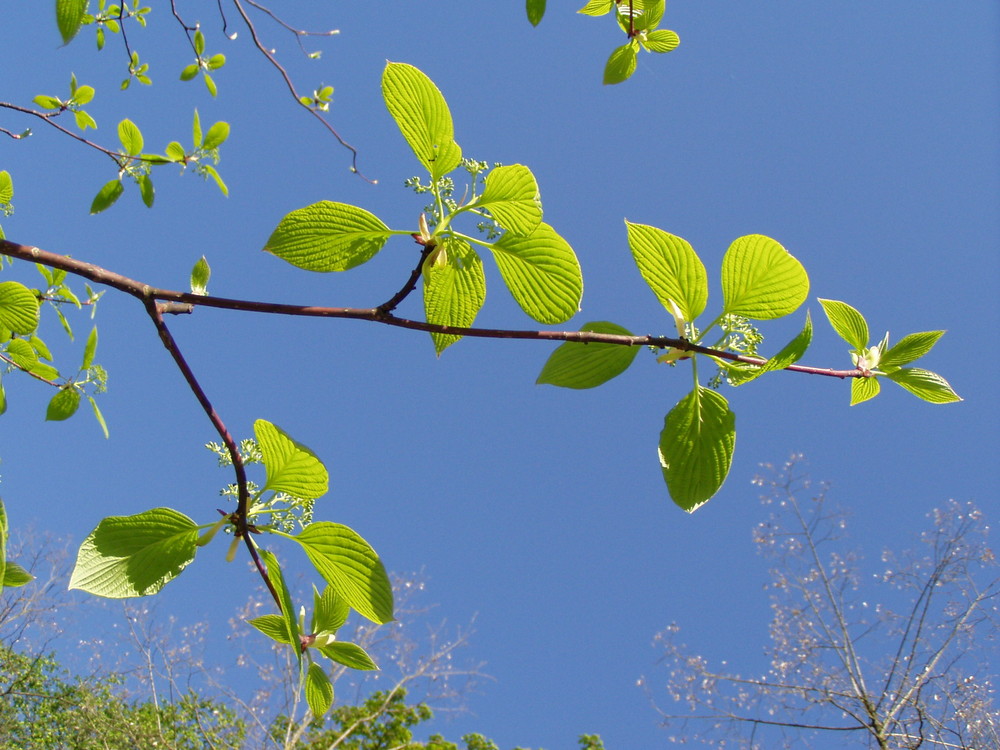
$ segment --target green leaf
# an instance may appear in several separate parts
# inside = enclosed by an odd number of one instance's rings
[[[209,70],[217,70],[225,65],[226,59],[224,54],[218,53],[219,54],[212,55],[207,62],[207,66]]]
[[[305,694],[308,706],[313,716],[317,719],[325,715],[332,705],[334,696],[334,688],[329,678],[321,667],[315,663],[310,663],[307,671],[305,683]]]
[[[724,397],[716,391],[701,386],[697,387],[673,407],[666,417],[659,444],[660,461],[669,492],[674,502],[688,512],[692,512],[712,497],[723,484],[730,468],[735,445],[735,416]]]
[[[85,130],[89,128],[97,129],[97,124],[93,117],[83,110],[79,110],[73,113],[76,125],[81,130]]]
[[[124,191],[124,187],[121,181],[117,178],[110,181],[104,185],[95,197],[92,203],[90,211],[91,214],[97,214],[107,209],[117,201]]]
[[[423,299],[427,323],[457,327],[467,327],[472,325],[484,302],[486,293],[485,277],[481,260],[465,240],[450,237],[442,239],[442,244],[431,252],[423,266]],[[432,332],[431,336],[438,355],[462,337],[457,335]]]
[[[23,586],[36,578],[18,564],[10,560],[7,560],[2,573],[2,588],[11,588]]]
[[[143,150],[144,142],[141,132],[138,127],[130,119],[123,119],[118,125],[118,136],[126,153],[133,156],[140,154]]]
[[[36,352],[31,346],[29,342],[23,339],[15,339],[8,342],[7,347],[7,355],[14,364],[26,370],[31,371],[39,364]]]
[[[278,427],[264,420],[257,419],[254,424],[254,432],[260,447],[267,474],[267,480],[263,489],[286,493],[304,499],[315,499],[325,494],[328,490],[328,474],[326,468],[310,449],[294,440]]]
[[[676,304],[686,322],[694,321],[704,310],[708,299],[708,284],[705,266],[686,240],[651,226],[630,223],[626,220],[628,240],[631,252],[643,278],[666,310],[672,313],[670,300]]]
[[[850,405],[855,405],[873,398],[879,394],[880,390],[880,385],[876,377],[865,377],[863,378],[853,378],[851,384],[851,394]]]
[[[589,0],[584,7],[577,11],[577,13],[593,16],[599,16],[607,14],[614,8],[615,0]]]
[[[206,72],[203,76],[206,87],[212,97],[217,97],[217,86],[212,77]]]
[[[199,149],[202,145],[203,137],[199,114],[197,108],[194,111],[192,129],[192,138],[194,147]]]
[[[940,330],[909,334],[899,341],[882,355],[879,362],[879,368],[888,371],[905,365],[927,354],[946,331]]]
[[[461,160],[461,149],[454,140],[453,123],[449,109],[443,95],[426,75],[413,66],[389,62],[385,68],[382,79],[382,92],[387,107],[404,137],[420,162],[430,173],[433,182],[457,168]]]
[[[196,30],[193,39],[193,44],[196,55],[201,56],[205,50],[205,41],[203,32],[200,30]]]
[[[760,320],[779,318],[793,312],[805,301],[809,290],[809,281],[805,270],[800,262],[792,256],[776,241],[763,235],[748,235],[735,240],[725,254],[722,265],[722,283],[724,302],[724,312]]]
[[[40,359],[43,359],[51,362],[53,358],[51,353],[44,341],[33,333],[28,340],[31,345]]]
[[[542,219],[542,208],[537,183],[529,168],[519,164],[496,167],[487,175],[485,190],[476,203],[476,207],[488,209],[495,219],[505,230],[516,235],[529,235],[538,226]]]
[[[89,103],[94,97],[95,93],[95,89],[88,85],[78,86],[73,92],[72,98],[76,105],[83,106]]]
[[[834,300],[818,299],[836,333],[857,351],[865,350],[869,339],[869,329],[865,319],[858,310],[843,302]]]
[[[228,188],[213,166],[206,164],[202,164],[200,168],[213,179],[223,194],[228,197],[229,192]]]
[[[73,39],[80,29],[87,8],[88,0],[56,0],[56,19],[58,28],[64,44],[68,44]]]
[[[48,404],[46,416],[46,421],[62,421],[67,419],[75,414],[79,406],[80,400],[80,393],[76,388],[69,386],[58,391]]]
[[[212,125],[205,135],[202,148],[208,150],[217,148],[226,141],[230,133],[230,127],[227,122],[221,121]]]
[[[7,402],[5,390],[1,381],[0,383],[0,415],[2,415],[6,412],[7,408]]]
[[[191,290],[193,294],[204,295],[208,294],[207,286],[211,274],[211,270],[206,258],[203,255],[196,263],[192,269],[190,279]]]
[[[665,0],[643,0],[641,13],[637,13],[635,18],[634,27],[636,31],[650,31],[658,26],[662,19],[665,8]]]
[[[329,522],[314,522],[293,538],[301,544],[313,565],[333,589],[348,605],[373,622],[384,624],[393,620],[393,606],[391,585],[382,563],[373,549],[361,536],[347,526]]]
[[[185,160],[186,154],[184,149],[179,142],[174,141],[169,143],[165,149],[165,153],[168,158],[173,161],[182,162]]]
[[[579,263],[570,245],[550,226],[542,221],[527,237],[507,233],[497,242],[490,246],[499,269],[509,290],[526,314],[542,324],[554,324],[566,321],[578,312],[583,291],[583,281]]]
[[[279,643],[290,645],[288,630],[284,617],[277,614],[267,614],[262,616],[248,620],[247,622],[266,636]]]
[[[264,561],[269,579],[280,600],[281,614],[284,625],[284,635],[287,640],[281,641],[291,645],[300,666],[302,659],[301,642],[298,621],[289,593],[285,584],[280,566],[274,554],[266,550],[259,550],[260,558]]]
[[[902,368],[887,374],[887,377],[924,401],[937,404],[951,403],[963,400],[943,377],[933,372],[918,368]]]
[[[23,285],[14,281],[0,282],[0,327],[16,334],[25,335],[32,333],[37,328],[39,321],[39,301],[33,292]]]
[[[537,384],[547,384],[576,389],[584,389],[598,386],[621,374],[631,365],[641,347],[599,343],[564,342],[551,354],[536,381]],[[591,322],[582,327],[582,331],[630,336],[632,332],[611,322]]]
[[[526,11],[528,20],[533,26],[537,26],[541,21],[544,15],[546,8],[546,0],[526,0]]]
[[[199,69],[198,64],[193,63],[184,67],[180,75],[180,81],[189,81],[193,79],[197,76]]]
[[[45,109],[59,109],[62,107],[62,103],[58,98],[46,95],[38,95],[33,98],[34,103]]]
[[[392,233],[384,223],[366,210],[347,204],[324,201],[293,211],[285,216],[271,235],[263,249],[299,268],[319,272],[344,271],[364,263],[378,253]]]
[[[753,380],[765,373],[786,368],[800,359],[810,345],[813,331],[810,315],[807,310],[806,322],[801,332],[794,338],[774,356],[767,360],[764,365],[736,378],[730,378],[734,385],[740,385]]]
[[[88,369],[93,363],[98,342],[98,333],[95,325],[89,335],[85,347],[81,368],[83,370]]]
[[[9,173],[5,170],[0,170],[0,204],[10,204],[13,199],[14,192],[12,179]]]
[[[87,397],[90,403],[96,419],[102,429],[105,439],[109,439],[109,431],[105,420],[95,400],[92,396],[88,395]]]
[[[637,45],[631,42],[615,49],[610,56],[606,64],[603,77],[603,85],[609,85],[617,84],[626,80],[634,73],[637,63]]]
[[[105,518],[81,545],[69,585],[69,589],[80,589],[104,598],[126,598],[155,594],[194,560],[198,530],[194,522],[186,516],[170,508],[157,508],[130,516],[114,516]]]
[[[314,633],[323,632],[334,633],[344,625],[349,615],[350,607],[336,592],[332,587],[326,586],[321,596],[314,586],[314,607],[312,629]]]
[[[671,51],[677,47],[680,43],[679,36],[673,31],[662,29],[649,32],[645,38],[645,47],[652,52],[659,53],[666,53]]]
[[[319,649],[321,653],[336,662],[357,670],[377,670],[378,667],[368,654],[358,645],[348,642],[333,642]]]
[[[140,174],[137,179],[141,197],[144,203],[148,208],[152,208],[155,198],[155,193],[152,180],[148,174]]]

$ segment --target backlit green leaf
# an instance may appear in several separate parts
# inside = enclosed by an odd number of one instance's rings
[[[564,342],[554,351],[545,364],[537,380],[536,384],[547,384],[576,389],[584,389],[598,386],[621,374],[631,365],[641,347],[599,343]],[[582,331],[631,336],[631,332],[611,322],[594,322],[583,326]]]
[[[213,124],[209,130],[205,134],[202,146],[205,150],[209,150],[217,148],[228,139],[230,132],[230,127],[227,122],[221,121]]]
[[[607,61],[603,77],[603,85],[609,85],[617,84],[626,80],[634,73],[637,63],[637,45],[630,41],[630,42],[614,50]]]
[[[645,39],[645,45],[651,52],[660,53],[670,52],[678,46],[680,42],[679,37],[674,31],[663,29],[659,29],[649,33]]]
[[[819,299],[832,327],[841,338],[851,345],[854,350],[862,350],[866,348],[869,338],[869,329],[866,321],[859,311],[844,302],[833,300]]]
[[[775,355],[768,360],[763,366],[747,372],[747,374],[730,380],[734,385],[740,385],[753,380],[767,372],[783,369],[799,360],[811,344],[812,330],[811,317],[807,311],[806,323],[802,331]]]
[[[779,318],[796,310],[805,300],[808,294],[809,282],[806,272],[801,263],[787,252],[777,241],[762,235],[748,235],[735,240],[725,254],[722,265],[722,284],[724,300],[724,312],[759,320]]]
[[[0,205],[4,204],[8,204],[12,201],[14,193],[12,179],[9,173],[5,170],[0,170]]]
[[[305,683],[305,694],[307,703],[312,714],[317,719],[325,715],[332,705],[334,696],[334,688],[329,678],[321,667],[315,663],[310,663],[307,671]]]
[[[880,385],[876,377],[865,377],[863,378],[853,378],[851,384],[851,394],[850,405],[854,405],[868,400],[878,395],[880,391]]]
[[[600,16],[609,13],[615,5],[615,0],[589,0],[584,7],[577,11],[576,13],[594,16]]]
[[[901,386],[908,391],[925,401],[938,404],[951,403],[963,400],[943,377],[933,372],[918,368],[904,368],[888,373],[887,377]]]
[[[285,492],[296,497],[307,499],[315,499],[325,494],[328,490],[328,474],[326,468],[310,449],[294,440],[278,427],[264,420],[255,420],[254,431],[260,448],[267,473],[267,478],[264,489],[279,492]]]
[[[328,522],[314,522],[294,537],[303,547],[313,565],[326,581],[345,602],[363,616],[377,623],[387,623],[393,619],[392,588],[384,568],[376,553],[363,538],[347,526]]]
[[[454,238],[447,238],[428,256],[423,268],[423,298],[427,322],[446,326],[467,327],[472,325],[485,300],[486,289],[482,261],[465,241]],[[460,336],[433,332],[431,336],[438,356],[448,346],[459,340]]]
[[[657,298],[666,309],[671,312],[670,299],[676,304],[686,322],[694,321],[704,310],[708,297],[707,273],[704,265],[689,243],[681,238],[654,227],[626,221],[629,246],[641,274]]]
[[[46,421],[62,421],[67,419],[75,414],[79,406],[80,400],[80,393],[75,387],[68,387],[59,390],[50,401],[47,408],[46,417]]]
[[[144,140],[138,127],[130,119],[123,119],[118,125],[118,136],[126,153],[130,155],[137,155],[142,152],[144,144]]]
[[[266,243],[264,250],[302,269],[321,272],[344,271],[366,262],[379,252],[391,234],[389,228],[370,212],[351,205],[327,201],[322,201],[294,211],[283,218]]]
[[[8,559],[3,569],[2,588],[11,588],[23,586],[36,578],[18,564]]]
[[[39,302],[34,293],[22,284],[14,281],[2,281],[0,285],[0,328],[4,329],[16,334],[27,335],[33,332],[37,328],[39,320]]]
[[[279,643],[286,644],[290,644],[288,629],[285,620],[281,615],[273,614],[267,614],[262,616],[248,620],[247,622],[266,636]]]
[[[298,662],[301,666],[302,656],[300,645],[300,633],[297,615],[294,609],[289,593],[285,584],[280,566],[274,554],[266,550],[260,550],[259,554],[266,567],[268,577],[274,590],[278,595],[281,607],[281,616],[284,623],[284,635],[287,640],[282,642],[290,644]]]
[[[688,512],[693,512],[716,493],[724,482],[730,468],[735,444],[735,415],[728,407],[726,399],[716,391],[698,386],[673,407],[666,417],[659,444],[660,462],[670,495],[674,502]]]
[[[13,339],[7,343],[7,355],[14,364],[26,370],[31,371],[39,364],[37,354],[29,342],[24,339]]]
[[[498,223],[507,231],[516,235],[529,235],[542,220],[542,208],[537,183],[529,168],[519,164],[497,167],[488,174],[484,191],[475,205],[489,210]]]
[[[359,646],[353,643],[345,642],[333,642],[319,649],[321,653],[336,662],[357,670],[377,670],[378,667],[368,654]]]
[[[208,294],[207,287],[211,273],[210,267],[204,255],[196,263],[192,269],[190,279],[191,290],[193,294],[204,295]]]
[[[879,368],[888,371],[907,364],[927,354],[946,331],[942,330],[914,333],[904,337],[881,356],[879,363]]]
[[[98,335],[96,326],[92,328],[85,346],[81,369],[85,370],[92,365],[95,356],[98,343]]]
[[[404,137],[421,163],[430,173],[433,181],[453,171],[461,162],[461,149],[455,141],[451,114],[443,95],[428,77],[415,67],[400,63],[388,63],[383,74],[382,91],[386,105]]]
[[[519,236],[507,233],[491,247],[495,260],[509,290],[526,314],[542,324],[554,324],[566,321],[578,312],[583,291],[583,281],[579,263],[571,247],[551,226],[542,221],[529,236]]]
[[[158,508],[130,516],[114,516],[105,518],[81,545],[69,585],[69,589],[80,589],[95,595],[110,598],[125,598],[155,594],[167,583],[181,573],[195,558],[198,530],[194,522],[186,516],[170,508]]]
[[[64,44],[70,42],[79,31],[87,8],[88,0],[56,0],[56,15],[57,25]]]
[[[332,587],[326,586],[321,596],[314,588],[314,606],[312,627],[313,633],[322,632],[334,633],[345,624],[350,612],[350,607],[336,592]]]

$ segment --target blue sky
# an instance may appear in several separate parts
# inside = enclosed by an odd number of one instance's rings
[[[413,267],[414,245],[393,242],[370,264],[343,275],[308,274],[259,251],[275,224],[289,211],[321,199],[355,203],[398,228],[413,225],[424,201],[401,186],[419,168],[382,104],[378,82],[386,59],[414,64],[432,78],[449,101],[462,151],[481,160],[528,164],[538,179],[547,221],[571,242],[586,280],[582,312],[563,328],[609,319],[639,333],[669,334],[673,323],[642,281],[628,253],[623,219],[654,225],[689,240],[707,265],[714,308],[720,257],[734,238],[754,232],[773,236],[806,266],[812,286],[807,306],[818,329],[805,363],[848,368],[846,347],[827,326],[815,297],[842,299],[863,311],[876,337],[947,328],[925,365],[947,377],[965,402],[932,407],[893,387],[872,402],[849,408],[849,384],[781,372],[726,394],[737,417],[737,453],[727,486],[691,517],[667,498],[655,453],[663,416],[690,386],[686,375],[642,356],[627,374],[592,392],[532,385],[552,346],[536,342],[464,340],[436,359],[427,336],[358,322],[293,320],[205,310],[169,323],[217,409],[241,437],[258,417],[275,422],[318,454],[331,471],[331,493],[317,505],[317,517],[349,524],[370,541],[393,571],[425,570],[440,616],[459,624],[478,614],[472,653],[496,679],[469,701],[473,713],[441,728],[450,735],[479,730],[506,746],[571,747],[577,733],[601,733],[611,749],[667,744],[635,680],[654,673],[653,633],[676,621],[695,650],[759,671],[768,622],[764,564],[755,557],[749,530],[765,515],[749,482],[759,466],[801,451],[852,514],[855,540],[874,558],[884,545],[906,544],[932,508],[950,497],[996,508],[997,238],[1000,234],[1000,11],[994,2],[690,3],[669,3],[663,26],[679,32],[682,46],[668,55],[642,55],[634,79],[615,87],[600,86],[604,58],[620,41],[613,23],[553,6],[538,29],[529,27],[520,4],[388,3],[337,7],[289,1],[280,12],[297,26],[341,28],[316,63],[302,60],[291,37],[270,26],[265,32],[304,89],[324,83],[336,86],[331,118],[378,186],[349,174],[349,155],[293,106],[276,75],[249,46],[246,32],[233,44],[223,39],[209,5],[184,12],[204,25],[210,50],[227,54],[215,101],[198,84],[175,80],[189,54],[164,8],[129,39],[153,65],[154,86],[118,94],[124,55],[112,44],[99,56],[88,34],[60,49],[49,9],[21,3],[3,12],[6,58],[25,62],[3,76],[1,99],[26,105],[36,93],[66,94],[70,70],[99,91],[89,110],[101,125],[96,138],[113,146],[115,122],[128,115],[142,128],[149,149],[189,138],[191,109],[234,126],[218,168],[232,190],[228,199],[193,175],[155,174],[157,206],[147,211],[134,188],[102,216],[87,215],[94,192],[114,175],[108,161],[35,122],[2,113],[0,126],[36,132],[24,143],[0,139],[0,167],[14,176],[16,214],[2,222],[9,239],[85,259],[164,288],[183,288],[195,259],[208,255],[214,295],[368,307],[390,297]],[[109,292],[101,303],[99,360],[112,373],[102,404],[112,435],[106,443],[87,414],[61,425],[41,422],[48,393],[15,377],[5,380],[11,406],[2,423],[3,494],[10,518],[81,537],[103,517],[169,504],[200,520],[210,520],[224,476],[201,445],[214,435],[135,301]],[[253,583],[239,566],[221,566],[221,545],[164,592],[164,607],[222,624]],[[487,301],[477,325],[537,329],[518,309],[487,262]],[[762,327],[772,353],[803,325],[804,312]],[[414,298],[399,313],[421,314]]]

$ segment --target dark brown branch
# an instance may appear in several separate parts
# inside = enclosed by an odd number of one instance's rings
[[[21,245],[0,239],[0,254],[29,261],[64,270],[92,281],[116,288],[141,300],[152,299],[229,310],[298,316],[365,320],[412,330],[481,338],[598,343],[629,346],[648,346],[662,349],[675,348],[731,361],[760,366],[766,363],[766,359],[742,355],[693,344],[685,339],[650,335],[632,336],[582,331],[541,331],[456,327],[411,320],[385,314],[378,308],[345,308],[286,304],[216,297],[156,288],[95,265],[30,246]],[[840,370],[791,364],[785,370],[842,379],[849,378],[872,377],[858,369]]]
[[[242,537],[259,573],[280,610],[282,606],[280,597],[271,581],[251,539],[248,519],[249,495],[245,466],[235,441],[224,423],[214,408],[193,372],[183,356],[174,338],[165,323],[160,307],[153,296],[147,295],[143,301],[147,313],[156,327],[162,342],[169,353],[228,450],[236,477],[238,492],[238,505],[235,515],[235,534]]]
[[[430,253],[435,248],[435,244],[419,242],[424,245],[420,254],[418,261],[409,278],[402,288],[391,298],[386,302],[380,305],[375,309],[380,312],[383,317],[390,313],[414,290],[422,272],[423,265]]]

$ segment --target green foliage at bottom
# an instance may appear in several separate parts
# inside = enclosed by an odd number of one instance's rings
[[[412,728],[433,718],[433,712],[425,703],[406,704],[406,689],[401,688],[388,692],[382,691],[372,694],[362,705],[337,707],[325,718],[314,722],[296,747],[305,750],[316,750],[335,746],[343,750],[466,750],[500,750],[495,743],[480,734],[467,734],[461,738],[461,745],[446,740],[440,735],[434,734],[425,742],[413,740]],[[604,745],[598,735],[583,735],[578,739],[580,750],[604,750]],[[272,727],[272,738],[279,742],[283,742],[288,724],[287,718],[281,716]],[[528,750],[526,747],[513,750]]]
[[[245,726],[225,704],[189,692],[173,700],[156,703],[150,698],[137,701],[123,700],[121,691],[122,677],[117,675],[86,679],[70,677],[50,655],[33,656],[19,653],[0,645],[0,750],[49,750],[55,748],[72,748],[76,750],[105,750],[109,748],[142,748],[167,747],[177,750],[201,750],[207,747],[241,748],[245,735]]]

